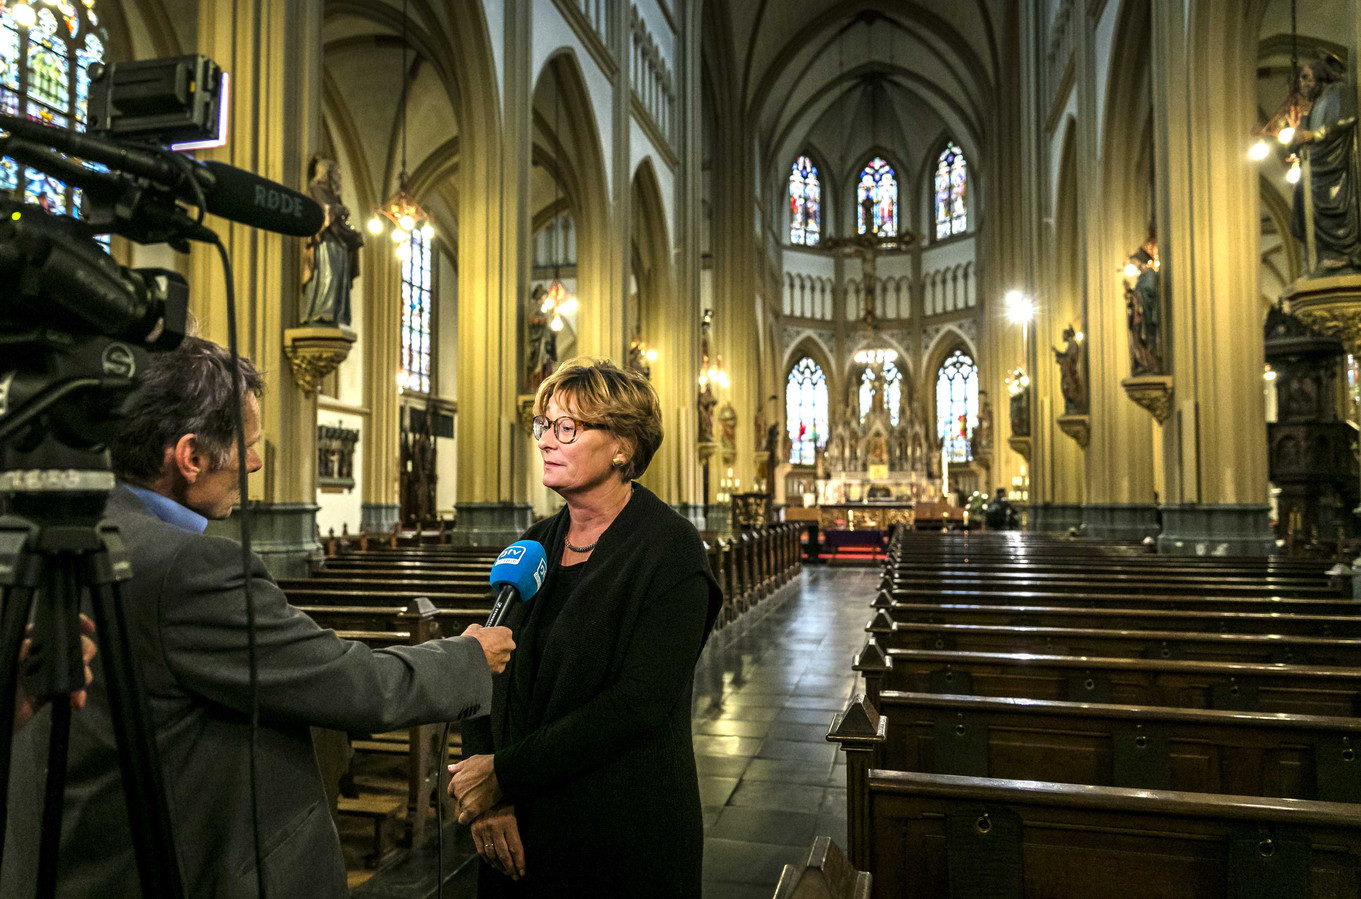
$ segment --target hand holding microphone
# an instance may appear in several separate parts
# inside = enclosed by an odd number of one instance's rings
[[[485,626],[473,624],[464,631],[463,636],[472,636],[481,643],[490,669],[498,674],[503,671],[515,646],[510,630],[500,625],[515,599],[527,601],[534,596],[542,585],[546,572],[546,554],[542,545],[534,541],[519,541],[506,548],[499,556],[491,571],[490,582],[497,595],[491,612]]]

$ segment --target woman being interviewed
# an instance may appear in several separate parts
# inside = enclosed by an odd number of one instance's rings
[[[722,601],[695,528],[633,479],[643,473],[662,439],[660,405],[654,388],[641,374],[585,357],[566,361],[542,383],[535,398],[533,432],[544,462],[543,483],[565,498],[565,508],[523,534],[545,545],[549,565],[543,588],[530,602],[517,604],[506,617],[520,647],[503,674],[495,678],[491,714],[463,724],[465,760],[452,768],[451,791],[460,802],[460,822],[472,823],[481,865],[478,897],[566,896],[699,897],[702,856],[701,806],[691,738],[690,710],[693,669]]]

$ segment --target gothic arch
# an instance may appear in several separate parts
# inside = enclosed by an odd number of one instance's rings
[[[781,222],[781,242],[787,246],[790,225],[789,196],[789,178],[792,165],[799,156],[806,154],[818,170],[822,197],[821,202],[821,234],[823,239],[832,234],[839,234],[838,228],[841,220],[839,202],[842,193],[835,169],[830,165],[828,158],[813,140],[809,139],[775,170],[780,175],[777,194],[779,198],[778,209],[782,206],[784,210]]]
[[[841,384],[836,368],[832,365],[830,353],[814,333],[805,333],[795,344],[786,351],[781,368],[780,386],[781,390],[798,361],[806,356],[812,359],[823,371],[828,383],[829,395],[834,399]]]
[[[838,234],[851,235],[858,226],[857,196],[860,177],[864,170],[875,157],[881,157],[892,167],[897,188],[897,210],[898,226],[900,231],[911,226],[910,186],[908,182],[908,169],[899,153],[882,145],[875,145],[855,156],[856,161],[840,180],[843,208],[837,210],[845,216],[846,229]]]
[[[953,236],[950,240],[975,235],[978,227],[983,191],[981,159],[974,140],[962,137],[948,129],[943,129],[928,146],[929,150],[911,180],[911,203],[924,225],[923,232],[930,231],[928,245],[935,242],[934,178],[940,155],[951,142],[963,153],[967,164],[967,183],[966,196],[967,228],[961,235]]]

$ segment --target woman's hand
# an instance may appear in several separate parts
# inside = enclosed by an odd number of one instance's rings
[[[473,823],[471,832],[476,844],[478,854],[492,867],[513,880],[518,880],[525,876],[525,858],[513,806],[501,804],[486,812]]]
[[[449,791],[459,804],[459,824],[470,824],[498,803],[502,796],[495,772],[493,755],[485,754],[473,756],[448,767],[452,775]]]

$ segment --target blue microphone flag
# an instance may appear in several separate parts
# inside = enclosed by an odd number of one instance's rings
[[[521,599],[527,601],[539,591],[546,575],[546,552],[542,544],[531,540],[522,540],[510,545],[499,555],[491,570],[490,585],[497,590],[507,586],[515,588]]]

